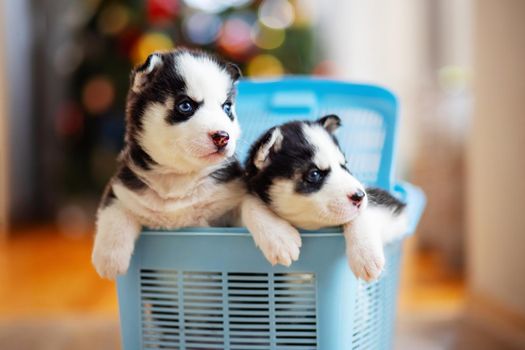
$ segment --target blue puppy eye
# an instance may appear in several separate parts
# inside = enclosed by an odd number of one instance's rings
[[[322,177],[322,176],[321,172],[317,169],[311,169],[306,175],[305,180],[311,183],[316,183],[320,181]]]
[[[232,111],[232,104],[228,102],[224,104],[223,107],[224,112],[228,115],[230,115]]]
[[[187,101],[183,101],[185,102],[182,102],[177,105],[177,109],[182,113],[187,114],[193,112],[193,107],[191,103]]]

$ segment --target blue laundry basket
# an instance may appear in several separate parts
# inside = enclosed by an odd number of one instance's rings
[[[370,283],[357,281],[346,263],[344,239],[339,229],[302,232],[303,243],[300,259],[289,268],[270,265],[256,247],[249,233],[243,228],[188,228],[172,231],[144,230],[138,241],[128,273],[117,280],[123,344],[125,350],[146,349],[164,349],[199,350],[207,349],[270,350],[290,350],[387,349],[391,347],[394,325],[402,243],[402,239],[385,246],[387,266],[380,280]],[[397,120],[397,105],[395,96],[380,87],[306,78],[286,78],[278,81],[244,81],[239,84],[237,111],[243,132],[238,154],[243,161],[253,140],[271,126],[295,119],[314,119],[333,112],[341,117],[343,124],[338,137],[354,174],[363,182],[391,190],[408,203],[410,222],[409,234],[414,231],[424,206],[424,195],[419,189],[408,184],[393,183]]]

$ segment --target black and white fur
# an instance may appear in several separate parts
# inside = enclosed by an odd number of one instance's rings
[[[151,54],[145,63],[132,72],[129,92],[127,98],[125,146],[120,155],[118,170],[108,184],[97,214],[96,233],[92,257],[93,264],[100,275],[111,279],[127,271],[136,239],[143,225],[156,228],[177,228],[185,226],[205,226],[225,223],[231,213],[237,209],[245,192],[240,165],[234,157],[236,142],[241,134],[235,113],[235,84],[241,74],[237,67],[202,52],[181,49],[168,52]],[[217,144],[216,135],[220,135],[221,142]]]
[[[334,134],[341,123],[336,115],[328,115],[316,121],[299,121],[287,123],[268,130],[252,147],[246,165],[245,178],[249,192],[242,204],[242,218],[266,258],[273,264],[289,265],[298,258],[301,241],[297,228],[318,229],[322,227],[343,225],[349,263],[356,276],[365,280],[373,280],[379,277],[385,263],[383,244],[403,233],[406,227],[406,217],[403,204],[387,192],[379,189],[367,189],[351,174]]]

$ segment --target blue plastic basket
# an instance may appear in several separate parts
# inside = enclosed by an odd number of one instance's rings
[[[250,234],[243,228],[189,228],[173,231],[144,230],[138,241],[128,274],[117,279],[124,350],[145,349],[186,349],[292,350],[387,349],[391,347],[394,325],[402,240],[391,243],[386,248],[387,267],[379,281],[371,283],[357,281],[347,265],[344,240],[340,230],[334,229],[302,233],[303,241],[300,259],[289,268],[280,266],[272,267],[255,246]],[[424,206],[424,196],[420,190],[408,184],[394,185],[392,176],[395,152],[397,103],[395,97],[388,91],[379,87],[305,78],[288,78],[277,81],[244,81],[239,84],[237,111],[244,135],[239,147],[240,158],[244,159],[250,143],[265,130],[271,126],[295,119],[314,119],[333,112],[341,117],[343,125],[338,137],[354,174],[365,183],[393,190],[408,203],[410,226],[408,234],[414,231]]]

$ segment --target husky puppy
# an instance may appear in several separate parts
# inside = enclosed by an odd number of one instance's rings
[[[237,141],[240,135],[240,130],[235,113],[235,84],[241,73],[236,66],[202,52],[182,49],[168,52],[151,54],[146,62],[132,72],[129,92],[127,97],[125,146],[118,159],[118,170],[109,183],[104,194],[97,214],[96,233],[92,257],[92,261],[99,275],[111,279],[127,271],[135,242],[143,225],[155,228],[175,228],[190,226],[224,225],[231,213],[237,208],[245,193],[241,168],[234,156]]]
[[[406,226],[404,204],[385,191],[378,189],[367,189],[352,175],[334,134],[337,128],[341,125],[340,118],[334,115],[328,115],[316,121],[299,121],[287,123],[270,129],[252,145],[246,165],[245,178],[249,192],[242,204],[242,218],[266,258],[273,264],[279,263],[288,266],[298,258],[301,241],[297,228],[318,229],[322,227],[343,225],[347,254],[350,266],[357,277],[368,281],[378,278],[384,266],[383,244],[403,233]]]

